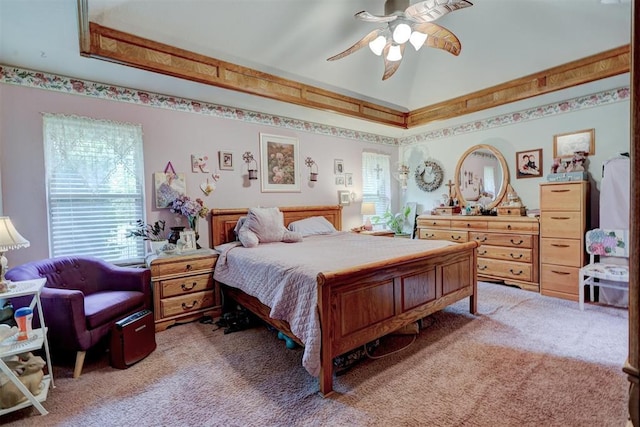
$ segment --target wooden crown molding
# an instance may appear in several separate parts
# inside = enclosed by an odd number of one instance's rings
[[[409,112],[404,112],[311,86],[146,39],[89,22],[86,10],[81,10],[79,21],[81,55],[120,63],[125,65],[201,83],[312,108],[329,111],[390,126],[408,129],[435,121],[448,119],[609,77],[630,72],[630,45],[626,45],[459,97],[428,106]],[[88,25],[83,25],[85,19]]]

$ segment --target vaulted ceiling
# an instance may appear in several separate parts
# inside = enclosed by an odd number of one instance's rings
[[[0,5],[0,63],[25,67],[103,82],[316,121],[390,135],[454,115],[458,115],[601,78],[628,72],[631,4],[627,1],[603,0],[475,0],[473,6],[447,14],[435,22],[455,33],[463,47],[458,57],[439,49],[423,48],[416,53],[409,45],[397,73],[383,82],[384,61],[366,47],[342,59],[330,62],[326,59],[342,51],[380,25],[354,19],[354,14],[363,10],[378,15],[384,14],[384,0],[79,0],[77,6],[68,0],[1,0]],[[88,22],[93,22],[90,41]]]

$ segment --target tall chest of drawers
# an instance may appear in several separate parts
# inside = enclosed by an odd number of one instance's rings
[[[437,240],[445,240],[456,242],[478,241],[481,245],[478,249],[478,278],[491,281],[499,281],[533,291],[539,292],[539,224],[536,218],[513,216],[507,216],[419,215],[417,221],[418,237],[422,239]]]
[[[192,321],[207,315],[216,317],[221,315],[221,298],[219,284],[213,280],[213,273],[218,254],[206,248],[186,255],[168,256],[157,256],[153,255],[147,258],[147,264],[151,271],[153,292],[155,329],[161,331],[174,324]]]
[[[575,181],[577,182],[544,183],[540,185],[541,256],[541,292],[544,295],[578,301],[579,270],[585,263],[585,245],[584,238],[588,225],[589,187],[589,181]]]

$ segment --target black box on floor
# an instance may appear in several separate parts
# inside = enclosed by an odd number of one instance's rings
[[[111,335],[110,356],[111,367],[121,369],[125,369],[143,359],[156,349],[154,320],[153,313],[149,310],[142,310],[116,322],[113,327]]]

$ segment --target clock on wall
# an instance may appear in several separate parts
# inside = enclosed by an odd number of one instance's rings
[[[415,178],[417,186],[422,190],[430,193],[440,187],[443,181],[443,171],[441,166],[436,162],[432,160],[425,160],[416,167]]]

